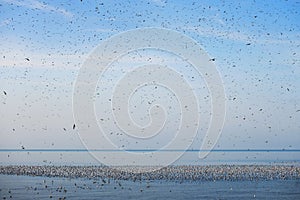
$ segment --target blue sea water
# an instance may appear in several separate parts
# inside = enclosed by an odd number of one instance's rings
[[[300,180],[282,180],[260,181],[201,181],[195,182],[161,181],[122,181],[106,180],[105,183],[100,179],[86,179],[80,178],[74,179],[54,177],[37,177],[27,176],[5,175],[0,175],[0,195],[1,199],[57,199],[61,198],[72,199],[181,199],[245,199],[300,199]]]

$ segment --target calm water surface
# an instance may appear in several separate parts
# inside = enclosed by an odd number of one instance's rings
[[[140,182],[126,181],[119,181],[95,179],[94,180],[81,178],[73,179],[54,177],[38,177],[7,175],[0,175],[0,181],[1,189],[0,193],[1,199],[59,199],[59,198],[74,199],[161,199],[236,199],[300,199],[300,180],[283,180],[261,181],[209,181],[195,182],[161,181],[144,181]]]

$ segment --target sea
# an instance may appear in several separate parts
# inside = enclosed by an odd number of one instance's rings
[[[104,182],[100,179],[71,178],[13,175],[0,175],[0,195],[1,199],[142,199],[148,200],[151,199],[177,200],[200,199],[270,199],[274,200],[289,199],[300,199],[300,180],[294,180],[242,181],[176,181],[164,180],[146,181],[144,180],[140,181],[112,180]]]

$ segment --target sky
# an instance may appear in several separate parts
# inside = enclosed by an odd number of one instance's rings
[[[0,149],[83,149],[84,147],[78,135],[79,129],[73,129],[74,120],[72,106],[73,88],[81,66],[96,46],[113,35],[137,28],[154,27],[175,30],[193,39],[213,58],[222,79],[226,97],[226,116],[223,129],[215,149],[300,149],[300,40],[300,3],[296,1],[163,1],[159,0],[131,1],[70,1],[12,0],[0,0],[0,138]],[[103,77],[105,84],[98,87],[96,93],[104,88],[113,88],[113,83],[135,66],[142,63],[147,63],[148,58],[161,62],[177,63],[173,67],[185,76],[199,100],[200,116],[204,116],[201,126],[190,149],[199,149],[209,123],[210,95],[201,76],[192,77],[195,73],[185,62],[166,52],[137,51],[115,62]],[[163,88],[154,93],[146,86],[140,93],[136,93],[131,102],[132,116],[139,124],[146,125],[149,121],[147,114],[147,105],[139,104],[141,97],[146,102],[152,100],[176,108],[178,102],[170,100],[171,94]],[[1,152],[0,163],[45,162],[70,162],[79,163],[78,156],[65,153],[59,156],[26,154],[11,152]],[[175,108],[161,136],[157,138],[161,142],[159,146],[155,140],[137,144],[119,134],[112,135],[112,140],[120,146],[124,145],[129,148],[158,148],[170,140],[179,117]],[[287,158],[296,161],[300,160],[300,153],[265,154],[255,155],[245,153],[237,157],[241,160],[267,159],[269,157],[280,160]],[[96,117],[101,118],[101,111],[108,109],[102,101],[110,95],[105,93],[96,97]],[[211,160],[227,160],[233,155],[212,155]],[[197,157],[188,154],[184,162],[197,163]],[[111,123],[106,129],[117,134],[121,131]],[[89,158],[88,162],[95,162]],[[141,60],[135,58],[139,56]]]

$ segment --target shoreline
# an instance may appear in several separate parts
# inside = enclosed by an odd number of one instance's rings
[[[103,180],[107,179],[118,180],[130,180],[134,181],[151,180],[189,181],[216,181],[220,180],[229,181],[238,181],[249,180],[253,181],[258,180],[300,180],[300,166],[288,165],[221,165],[199,166],[193,165],[169,166],[153,171],[149,171],[149,167],[119,167],[97,166],[30,166],[13,165],[9,166],[0,166],[0,174],[7,175],[21,175],[32,176],[53,177],[76,178],[80,178],[95,179],[99,178]],[[142,172],[146,168],[149,172]]]

